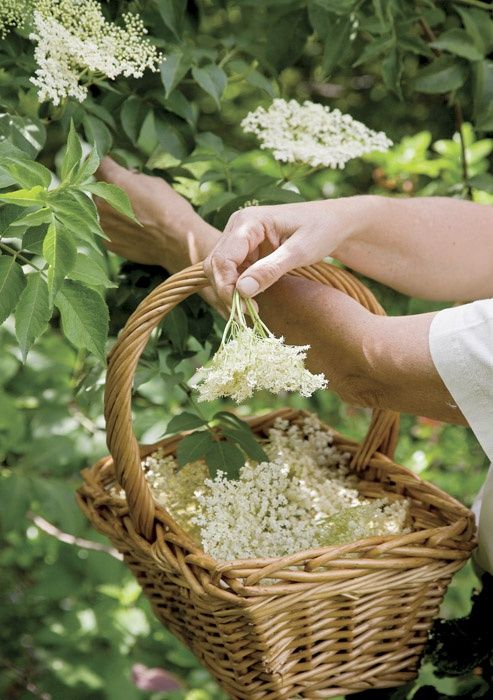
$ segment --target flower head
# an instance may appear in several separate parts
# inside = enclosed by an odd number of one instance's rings
[[[199,368],[191,383],[198,388],[200,401],[210,401],[220,397],[232,397],[238,404],[252,396],[254,392],[262,389],[278,394],[283,391],[298,391],[304,396],[309,396],[317,390],[326,387],[327,381],[322,374],[314,375],[305,368],[304,363],[309,346],[292,346],[284,344],[284,339],[275,337],[261,321],[250,301],[246,302],[253,320],[253,328],[248,327],[242,311],[239,295],[235,292],[231,316],[225,331],[221,345],[208,366]]]
[[[332,434],[312,415],[299,424],[278,419],[269,433],[269,441],[263,445],[270,461],[258,463],[248,460],[241,469],[239,480],[230,480],[220,471],[214,479],[208,478],[205,463],[198,462],[179,471],[173,456],[164,457],[160,451],[146,458],[143,466],[154,496],[208,553],[218,560],[227,561],[238,559],[284,556],[315,547],[347,543],[369,536],[384,536],[405,531],[408,505],[404,498],[391,503],[384,499],[374,500],[363,497],[358,490],[358,479],[348,468],[349,455],[340,451],[333,443]]]
[[[343,168],[348,160],[373,151],[386,151],[393,144],[383,132],[375,132],[350,116],[342,113],[337,109],[332,110],[326,106],[308,101],[301,104],[294,100],[287,101],[277,97],[267,110],[260,106],[243,119],[241,126],[246,133],[254,133],[261,141],[261,148],[272,150],[274,156],[278,161],[291,163],[296,162],[303,163],[315,168],[322,166],[333,168]]]
[[[56,105],[67,96],[83,102],[88,92],[87,84],[93,79],[103,77],[114,79],[119,75],[141,77],[146,69],[157,71],[162,58],[154,46],[145,38],[146,30],[141,19],[135,14],[127,13],[122,16],[123,27],[107,21],[102,13],[100,4],[94,0],[40,0],[33,15],[34,29],[30,37],[36,44],[34,55],[38,66],[31,81],[38,87],[38,96],[41,101],[50,100]]]

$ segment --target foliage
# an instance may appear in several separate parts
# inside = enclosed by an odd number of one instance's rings
[[[121,163],[166,177],[215,226],[222,227],[231,213],[248,202],[273,203],[375,191],[393,196],[436,194],[471,197],[490,204],[493,187],[489,159],[493,145],[487,134],[493,130],[493,25],[488,3],[472,0],[406,2],[399,0],[154,0],[146,3],[111,0],[101,5],[107,20],[115,20],[128,9],[139,12],[149,30],[149,39],[167,55],[160,72],[109,80],[88,76],[88,98],[40,104],[31,78],[36,68],[27,25],[11,29],[0,45],[0,360],[0,519],[2,588],[0,696],[13,700],[35,697],[90,700],[148,697],[131,683],[131,665],[163,666],[183,679],[184,687],[165,696],[178,699],[211,700],[225,697],[194,660],[153,618],[128,573],[77,511],[73,498],[81,469],[105,453],[101,398],[104,379],[103,357],[109,343],[139,300],[164,276],[163,270],[126,264],[106,252],[92,195],[103,197],[130,217],[132,213],[121,191],[92,179],[100,158],[110,151]],[[388,134],[397,144],[393,151],[350,163],[344,172],[327,170],[309,174],[306,169],[279,164],[238,127],[247,112],[275,97],[327,103]],[[139,439],[150,443],[183,426],[182,408],[190,412],[182,383],[218,344],[224,323],[193,297],[171,313],[144,353],[134,386],[135,424]],[[405,416],[397,459],[470,505],[487,468],[481,450],[467,430]],[[343,406],[326,391],[309,401],[295,396],[272,399],[261,393],[250,402],[250,411],[286,405],[310,408],[335,427],[360,439],[368,422],[367,413]],[[402,689],[391,698],[417,697],[451,696],[479,684],[478,667],[457,679],[435,677],[430,663],[424,665],[418,687]],[[475,580],[469,568],[459,574],[442,610],[447,617],[467,613],[469,593]],[[417,313],[438,307],[372,285],[388,313]],[[202,419],[213,428],[234,432],[234,443],[246,450],[223,402],[206,405]]]

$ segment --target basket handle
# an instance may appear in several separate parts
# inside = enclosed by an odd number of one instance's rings
[[[114,462],[116,479],[125,492],[131,518],[137,532],[150,540],[153,535],[155,508],[154,500],[141,467],[140,449],[132,427],[131,399],[133,382],[137,364],[151,333],[161,321],[173,308],[190,295],[199,291],[210,284],[204,272],[202,263],[198,263],[170,277],[151,292],[141,303],[130,317],[118,337],[109,357],[105,394],[105,414],[107,430],[107,443]],[[346,293],[374,314],[385,315],[384,311],[371,292],[347,271],[325,263],[319,263],[294,270],[290,274],[328,285]],[[353,459],[354,467],[362,469],[377,450],[391,457],[397,440],[399,415],[392,411],[375,409],[368,432]]]

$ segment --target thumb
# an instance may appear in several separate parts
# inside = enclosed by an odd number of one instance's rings
[[[289,271],[304,264],[304,262],[297,246],[290,245],[290,240],[282,245],[270,254],[259,260],[246,269],[238,279],[236,285],[237,289],[242,296],[248,297],[252,297],[268,288]]]

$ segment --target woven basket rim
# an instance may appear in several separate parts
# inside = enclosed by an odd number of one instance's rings
[[[443,525],[432,528],[425,528],[399,535],[374,536],[360,539],[348,544],[309,548],[289,555],[276,557],[237,559],[225,562],[216,559],[205,552],[202,548],[168,513],[153,496],[156,508],[155,519],[157,526],[171,530],[175,536],[181,540],[178,544],[189,551],[188,559],[216,573],[242,569],[263,568],[275,566],[276,570],[293,565],[293,560],[308,560],[329,557],[328,561],[339,556],[365,552],[367,556],[381,556],[387,549],[388,544],[407,546],[419,548],[420,544],[412,544],[418,534],[420,539],[424,540],[431,537],[437,540],[450,529],[451,525]],[[427,492],[445,501],[451,511],[458,515],[456,522],[475,520],[473,514],[466,506],[434,484],[430,483],[408,468],[392,460],[378,451],[369,462],[369,466],[382,470],[390,466],[393,473],[404,475],[416,484],[425,485]],[[100,496],[108,496],[108,487],[109,475],[114,480],[114,465],[112,456],[108,455],[83,472],[85,485],[81,486],[78,491],[82,495],[89,495],[88,488],[92,499],[97,495],[93,487],[98,486]],[[278,417],[294,417],[311,415],[307,410],[286,408],[244,418],[248,423],[260,417],[270,421]],[[151,444],[140,444],[141,460],[161,447],[177,442],[192,431],[183,431]],[[360,446],[357,441],[346,436],[320,420],[322,426],[329,429],[335,440],[355,450]],[[442,545],[438,548],[461,551],[466,559],[475,545],[475,537],[460,537],[465,548],[458,548],[454,537],[455,547]],[[126,497],[111,495],[111,499],[118,503],[121,508],[127,506]],[[371,479],[365,479],[369,470],[354,471],[362,481],[376,481]],[[156,539],[156,534],[151,542],[135,532],[133,536],[139,536],[149,547]],[[436,510],[443,516],[440,506],[435,506]],[[409,495],[402,497],[414,500]]]

